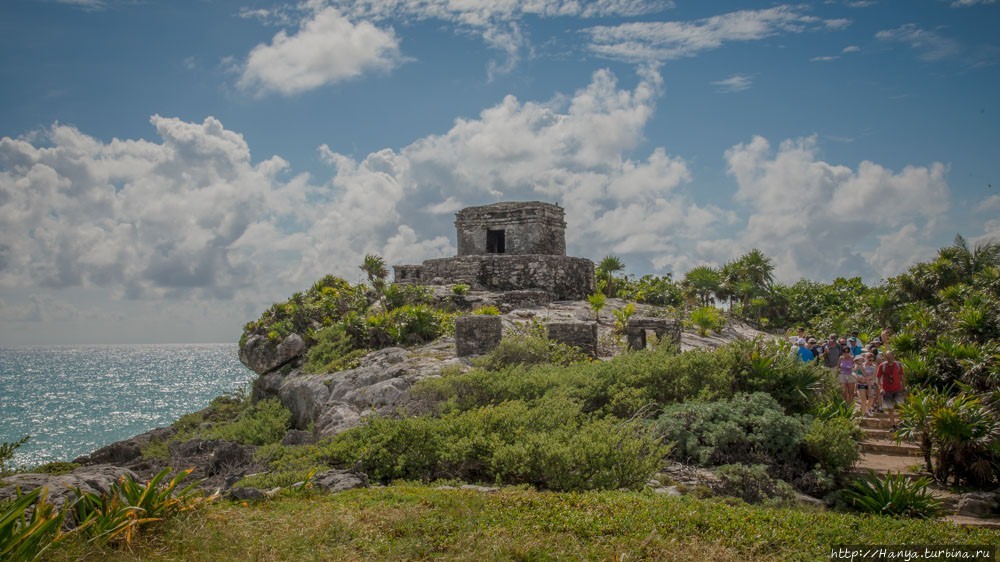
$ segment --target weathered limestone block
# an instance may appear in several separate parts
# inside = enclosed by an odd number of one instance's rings
[[[596,323],[588,322],[561,322],[547,324],[548,338],[557,342],[577,347],[589,355],[593,357],[597,355],[598,331]]]
[[[553,295],[547,291],[534,289],[526,289],[501,293],[498,298],[499,306],[503,312],[508,312],[514,309],[543,307],[553,301]]]
[[[495,348],[502,339],[502,322],[500,316],[474,315],[472,316],[464,316],[456,318],[455,327],[455,335],[457,355],[461,357],[484,354]]]
[[[647,345],[647,331],[653,332],[660,341],[667,339],[679,343],[681,336],[681,326],[678,321],[670,319],[643,317],[634,317],[629,319],[626,331],[626,335],[629,349],[636,350],[645,349]]]

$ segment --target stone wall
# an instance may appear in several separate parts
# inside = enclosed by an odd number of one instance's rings
[[[500,230],[504,232],[504,254],[515,255],[545,254],[552,255],[566,255],[564,210],[556,205],[539,202],[506,202],[483,206],[466,208],[457,213],[455,225],[457,232],[458,256],[486,255],[492,253],[487,246],[487,231],[492,230]]]
[[[634,317],[629,319],[626,329],[626,335],[629,349],[636,350],[645,349],[647,345],[647,332],[653,332],[661,342],[669,339],[679,344],[681,340],[681,323],[676,320],[660,318],[642,317]]]
[[[549,255],[522,255],[492,254],[481,256],[464,256],[428,260],[424,262],[421,277],[423,284],[443,284],[465,283],[475,290],[507,291],[534,289],[546,291],[558,300],[581,300],[595,291],[594,264],[589,259]]]
[[[547,337],[552,340],[561,343],[577,347],[592,357],[596,357],[597,353],[598,333],[597,324],[592,322],[562,322],[556,323],[547,323]]]
[[[492,350],[500,343],[502,336],[502,321],[500,316],[478,315],[460,316],[455,319],[455,336],[457,356],[464,357],[483,354]]]

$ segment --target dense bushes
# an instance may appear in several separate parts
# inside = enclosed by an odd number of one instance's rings
[[[849,468],[858,457],[858,441],[862,434],[852,419],[836,416],[827,419],[801,415],[788,415],[772,397],[762,392],[749,395],[738,395],[729,400],[706,403],[696,402],[667,406],[655,425],[665,441],[673,444],[671,457],[678,461],[708,466],[718,466],[730,464],[765,465],[770,475],[791,483],[806,493],[822,495],[834,489],[835,478]]]
[[[716,466],[735,463],[772,465],[793,463],[798,460],[799,447],[808,427],[808,422],[797,416],[788,416],[774,399],[762,392],[749,395],[739,395],[730,400],[711,402],[696,402],[666,406],[655,426],[666,441],[674,444],[671,456],[680,461],[709,466]]]
[[[552,364],[503,366],[514,358],[543,357],[550,352],[550,344],[540,341],[523,345],[519,342],[531,342],[531,338],[510,338],[516,341],[511,346],[515,351],[504,349],[486,358],[482,364],[497,371],[479,369],[441,379],[422,381],[413,392],[418,395],[442,402],[442,407],[463,409],[496,404],[509,400],[534,400],[547,395],[571,396],[582,402],[584,412],[628,418],[643,409],[652,415],[663,404],[695,399],[708,400],[730,396],[733,388],[732,355],[717,352],[695,351],[678,354],[674,348],[662,346],[654,351],[625,354],[608,361],[562,366]],[[566,357],[572,348],[560,350],[555,357]]]
[[[862,431],[853,420],[842,417],[834,417],[830,419],[814,419],[811,423],[807,432],[803,439],[804,451],[826,472],[832,474],[840,474],[853,465],[858,459],[860,455],[857,443],[864,437]]]
[[[497,482],[512,484],[526,483],[552,490],[639,488],[658,468],[666,449],[642,424],[612,419],[599,419],[582,415],[579,404],[567,398],[546,398],[533,405],[518,401],[447,413],[440,417],[373,418],[364,425],[337,436],[317,454],[333,465],[358,466],[376,480],[461,478],[468,481]]]
[[[518,365],[565,365],[584,362],[588,359],[578,348],[557,342],[536,334],[517,334],[503,338],[496,348],[477,360],[476,365],[488,371],[495,371],[508,367]]]
[[[279,341],[293,333],[297,333],[311,343],[315,329],[332,325],[350,311],[365,311],[370,303],[364,287],[354,286],[340,278],[329,275],[316,282],[306,293],[296,293],[285,302],[272,305],[259,319],[245,325],[240,345],[251,335],[265,335],[273,341]]]

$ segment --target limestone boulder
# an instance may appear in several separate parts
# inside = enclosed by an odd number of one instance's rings
[[[376,351],[363,358],[358,368],[325,374],[307,374],[297,370],[282,378],[275,393],[285,407],[292,411],[294,429],[304,430],[313,424],[316,438],[327,437],[359,425],[364,417],[373,413],[389,413],[408,402],[410,388],[418,381],[428,377],[439,376],[442,368],[448,365],[460,364],[455,357],[454,339],[443,338],[431,344],[409,350],[400,348],[388,348]]]
[[[55,475],[32,473],[22,473],[3,477],[3,484],[0,488],[0,502],[16,497],[18,487],[23,494],[43,486],[48,489],[47,500],[57,506],[61,506],[67,501],[72,501],[75,497],[74,489],[78,488],[85,493],[105,494],[116,481],[123,476],[137,477],[133,472],[125,468],[108,465],[98,465],[79,468],[68,474]]]
[[[366,474],[353,472],[344,470],[329,470],[315,475],[312,480],[313,485],[322,490],[335,493],[361,487],[368,487],[369,480]]]
[[[242,363],[255,372],[260,375],[274,371],[299,358],[304,354],[307,348],[305,341],[297,334],[292,334],[277,343],[265,336],[259,335],[251,335],[241,346],[239,356]]]

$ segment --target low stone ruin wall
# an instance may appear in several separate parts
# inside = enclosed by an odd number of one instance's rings
[[[597,357],[598,330],[597,324],[593,322],[554,322],[547,324],[547,337],[551,340],[561,343],[577,347],[590,356]]]
[[[457,356],[462,357],[485,354],[494,349],[500,342],[502,338],[502,321],[500,316],[480,315],[462,316],[455,319],[455,336]]]
[[[681,340],[681,323],[676,320],[660,318],[642,317],[634,317],[629,319],[626,329],[626,335],[629,349],[634,350],[645,349],[647,345],[647,331],[655,334],[657,339],[661,341],[669,339],[679,344]]]
[[[594,265],[589,259],[563,256],[543,255],[485,255],[432,259],[424,262],[419,274],[422,284],[440,285],[460,283],[466,284],[475,290],[508,291],[528,289],[545,290],[558,300],[582,300],[594,291]]]

